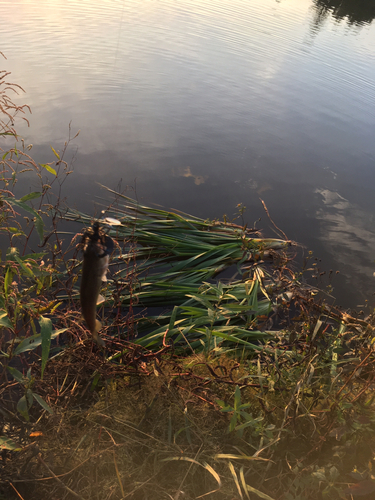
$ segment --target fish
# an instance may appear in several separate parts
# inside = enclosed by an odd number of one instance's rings
[[[103,339],[97,334],[102,327],[101,322],[96,319],[96,305],[104,300],[99,300],[100,296],[100,290],[103,282],[107,281],[106,274],[108,270],[109,261],[109,257],[113,250],[114,246],[113,240],[107,235],[103,234],[100,230],[98,222],[94,222],[91,228],[84,233],[82,241],[83,249],[83,260],[82,275],[80,287],[80,299],[82,314],[87,326],[91,333],[94,341],[101,347],[105,346]]]

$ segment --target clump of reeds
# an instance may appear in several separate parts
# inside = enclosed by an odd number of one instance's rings
[[[107,306],[115,305],[125,311],[135,305],[139,308],[156,307],[162,312],[156,316],[142,314],[131,324],[139,336],[132,341],[147,348],[156,347],[167,341],[173,341],[175,349],[220,353],[224,350],[260,350],[259,340],[270,337],[271,333],[258,328],[259,319],[264,320],[287,297],[285,281],[280,280],[270,265],[274,256],[287,262],[285,251],[292,243],[286,240],[262,238],[258,231],[230,223],[205,220],[185,214],[146,207],[123,195],[118,195],[117,207],[106,210],[106,220],[115,219],[119,222],[108,233],[121,244],[131,242],[131,247],[127,246],[113,258],[113,271],[106,289]],[[92,221],[89,216],[74,211],[69,211],[66,218],[88,224]],[[230,266],[234,269],[237,279],[224,282],[218,278]],[[129,338],[129,330],[125,328],[120,332],[124,338]],[[128,278],[132,273],[136,276],[136,280]]]

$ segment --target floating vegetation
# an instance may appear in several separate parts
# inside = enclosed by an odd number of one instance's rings
[[[268,338],[273,333],[257,329],[260,317],[261,322],[287,297],[285,283],[276,277],[275,271],[270,264],[276,256],[280,262],[288,262],[285,252],[291,245],[291,241],[261,238],[258,231],[233,224],[216,221],[212,222],[184,214],[146,207],[123,195],[118,195],[117,208],[105,211],[111,218],[121,222],[108,232],[126,250],[114,256],[112,267],[125,262],[118,271],[114,270],[106,289],[107,305],[112,306],[118,296],[116,303],[127,310],[135,305],[139,308],[156,307],[164,311],[157,316],[143,315],[132,319],[131,332],[127,329],[121,332],[123,339],[136,330],[137,336],[133,342],[146,348],[157,347],[167,340],[172,341],[175,349],[183,354],[186,350],[216,354],[236,350],[258,351],[262,348],[258,340]],[[216,278],[231,266],[241,278],[224,283]],[[91,218],[78,212],[69,211],[65,218],[91,224]],[[122,283],[124,287],[119,298],[118,290]],[[131,274],[137,279],[128,279]]]

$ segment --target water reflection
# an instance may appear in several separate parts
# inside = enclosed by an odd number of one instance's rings
[[[375,235],[373,231],[374,215],[366,212],[360,207],[352,203],[335,191],[327,189],[316,189],[316,193],[321,196],[323,206],[316,211],[316,218],[324,223],[320,226],[321,238],[327,249],[331,253],[346,279],[348,285],[362,291],[367,288],[367,293],[362,294],[362,301],[364,298],[371,299],[370,292],[374,287],[374,268],[373,264],[375,243]],[[360,293],[356,299],[360,300]]]
[[[207,180],[208,176],[196,175],[195,175],[191,172],[191,168],[192,167],[189,166],[185,167],[181,167],[177,169],[172,169],[174,177],[175,176],[181,176],[187,178],[191,177],[194,181],[195,185],[199,186],[198,185],[202,184]]]
[[[101,208],[93,204],[96,195],[103,196],[95,181],[116,188],[119,179],[135,188],[138,199],[148,205],[154,203],[178,209],[204,218],[235,217],[237,203],[245,203],[248,225],[263,216],[260,226],[268,228],[259,198],[264,200],[278,226],[321,258],[326,268],[367,276],[373,261],[369,245],[362,245],[356,265],[364,264],[361,272],[352,267],[353,256],[348,247],[355,248],[359,240],[360,215],[375,213],[375,201],[372,190],[375,180],[375,144],[373,138],[375,107],[375,68],[374,25],[375,7],[368,1],[291,0],[278,2],[271,0],[189,0],[185,2],[141,0],[118,1],[82,0],[43,2],[1,0],[0,15],[3,21],[1,50],[8,56],[6,68],[12,72],[12,79],[27,89],[26,102],[32,106],[31,128],[18,132],[34,145],[33,153],[36,160],[44,163],[53,159],[50,144],[57,148],[66,141],[69,121],[74,131],[82,130],[74,145],[78,148],[74,174],[65,185],[71,207],[98,214]],[[327,201],[324,194],[329,192],[340,194],[348,203],[340,208]],[[338,302],[355,305],[349,292],[355,286],[343,286]],[[357,207],[357,223],[350,223],[352,207]],[[374,230],[366,225],[368,241],[372,243]],[[17,186],[19,196],[26,194]]]
[[[315,7],[317,16],[316,20],[316,24],[320,24],[330,14],[338,21],[346,20],[349,24],[358,25],[368,24],[372,22],[375,17],[375,4],[373,0],[314,0]]]

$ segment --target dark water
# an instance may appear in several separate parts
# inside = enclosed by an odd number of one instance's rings
[[[338,303],[354,307],[373,299],[375,262],[375,140],[375,4],[371,1],[345,0],[212,0],[208,1],[42,0],[2,0],[0,7],[1,26],[0,49],[9,58],[1,64],[27,92],[23,100],[32,107],[31,126],[19,128],[27,142],[34,143],[34,154],[40,162],[53,161],[50,145],[60,149],[67,138],[69,121],[73,131],[82,130],[70,152],[76,151],[75,172],[64,188],[70,204],[93,214],[99,210],[92,200],[101,193],[96,181],[115,188],[121,178],[123,185],[136,185],[137,197],[145,204],[157,203],[204,217],[234,216],[238,202],[247,206],[245,217],[249,224],[261,217],[259,225],[272,235],[259,198],[265,202],[276,224],[291,238],[303,244],[322,260],[321,268],[341,271],[333,282]]]

